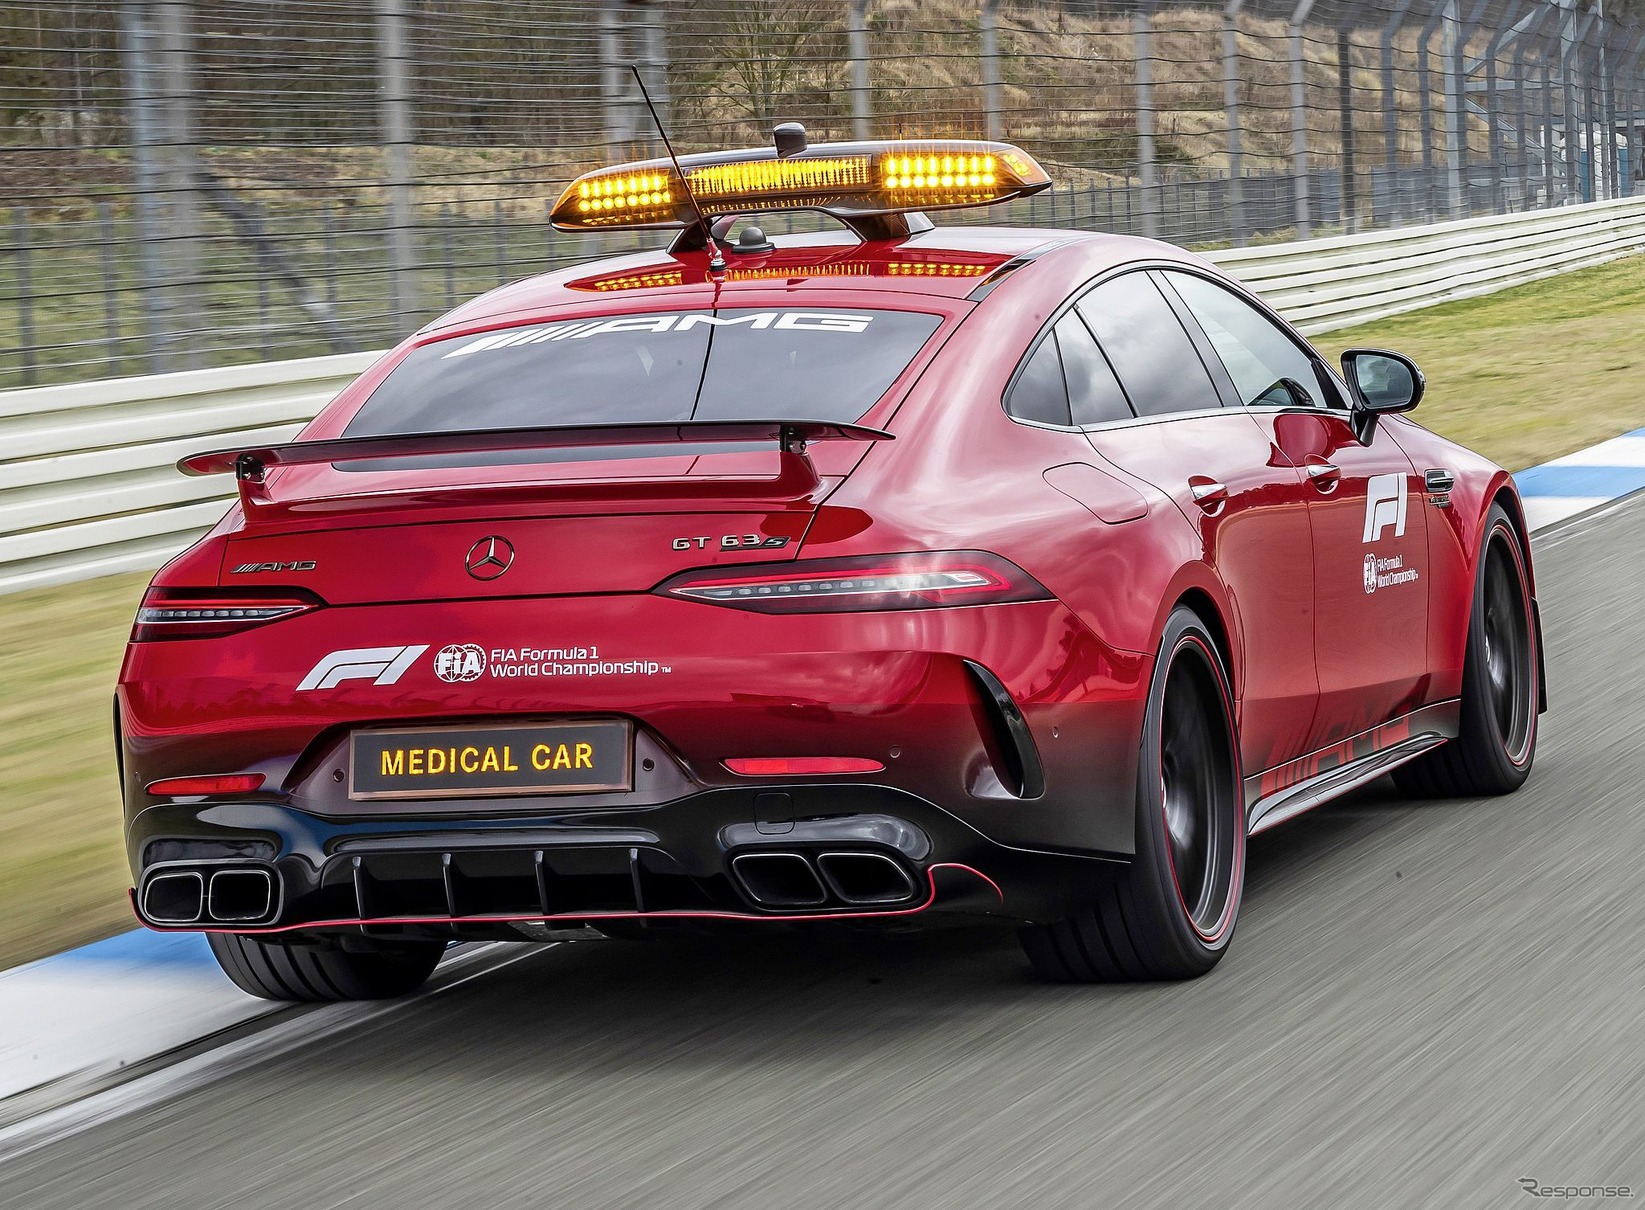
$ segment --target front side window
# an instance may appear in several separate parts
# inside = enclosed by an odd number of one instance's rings
[[[1204,278],[1185,273],[1166,272],[1166,278],[1204,330],[1233,381],[1240,398],[1246,406],[1278,406],[1315,405],[1321,392],[1313,359],[1265,315],[1232,292]]]
[[[940,315],[885,310],[734,309],[590,317],[507,329],[430,343],[412,351],[375,389],[344,431],[347,437],[509,428],[705,420],[778,419],[855,422],[875,404],[942,324]]]
[[[1145,273],[1133,271],[1095,287],[1080,299],[1076,307],[1094,334],[1138,416],[1147,416],[1219,408],[1222,402],[1192,340],[1161,292]]]

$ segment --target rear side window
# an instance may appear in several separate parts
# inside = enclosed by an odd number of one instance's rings
[[[797,419],[854,422],[876,403],[942,324],[940,315],[876,310],[730,310],[596,317],[515,328],[433,343],[414,350],[376,388],[345,430],[348,436],[565,425],[744,419]]]
[[[1069,311],[1055,326],[1066,379],[1073,424],[1086,425],[1131,418],[1133,414],[1118,379],[1084,322],[1075,311]]]
[[[1080,299],[1076,308],[1091,327],[1138,416],[1147,416],[1220,407],[1222,403],[1193,343],[1162,294],[1144,272],[1127,274],[1096,287]]]
[[[1070,404],[1055,332],[1047,332],[1027,362],[1010,390],[1006,405],[1009,415],[1024,421],[1065,426],[1071,425]]]
[[[1200,324],[1229,373],[1242,402],[1248,406],[1292,406],[1298,403],[1315,403],[1320,389],[1313,359],[1266,316],[1237,295],[1212,282],[1192,274],[1168,272],[1167,279]],[[1306,398],[1296,399],[1295,390],[1300,389]],[[1288,389],[1286,379],[1296,386]]]

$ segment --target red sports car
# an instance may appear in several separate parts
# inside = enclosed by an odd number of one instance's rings
[[[1500,468],[1410,421],[1424,379],[1405,357],[1365,349],[1344,354],[1342,377],[1268,307],[1201,258],[1158,242],[1074,231],[933,225],[919,213],[1021,197],[1049,183],[1033,159],[1007,144],[952,141],[805,145],[788,129],[778,147],[603,168],[572,184],[553,214],[563,228],[676,227],[674,245],[504,286],[426,326],[353,383],[290,444],[194,455],[184,470],[235,473],[241,497],[217,528],[155,576],[137,617],[114,703],[135,909],[150,928],[205,930],[228,976],[252,994],[281,999],[377,998],[414,989],[454,938],[530,940],[699,928],[992,919],[1017,926],[1033,966],[1055,980],[1151,980],[1202,974],[1228,947],[1241,901],[1246,837],[1387,773],[1417,796],[1502,794],[1528,776],[1544,697],[1527,528],[1512,481]],[[843,231],[769,240],[748,216],[799,208],[832,214]]]

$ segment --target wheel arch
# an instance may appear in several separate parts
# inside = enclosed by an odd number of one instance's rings
[[[1210,633],[1223,664],[1223,671],[1229,682],[1229,692],[1235,701],[1239,701],[1239,686],[1235,673],[1234,651],[1229,628],[1216,602],[1208,591],[1198,585],[1183,590],[1166,613],[1166,617],[1178,606],[1184,606],[1194,612]]]

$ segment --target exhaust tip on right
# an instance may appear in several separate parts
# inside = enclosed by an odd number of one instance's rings
[[[212,920],[229,923],[247,923],[263,921],[271,915],[274,895],[273,876],[266,870],[254,867],[223,869],[212,872],[207,895],[206,911]]]
[[[882,905],[903,902],[915,896],[914,881],[899,862],[883,854],[868,852],[836,852],[821,854],[817,859],[818,866],[829,887],[838,898],[853,905]]]

